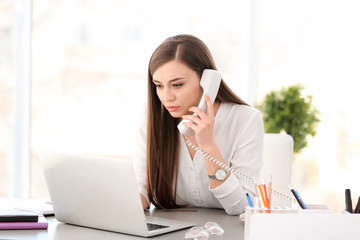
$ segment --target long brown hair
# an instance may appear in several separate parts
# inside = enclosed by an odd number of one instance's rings
[[[158,98],[152,76],[155,71],[162,65],[172,60],[177,60],[182,62],[195,71],[200,78],[204,69],[217,69],[212,56],[206,45],[199,39],[191,35],[177,35],[166,39],[158,46],[151,57],[148,68],[148,107],[147,140],[147,187],[150,200],[155,206],[166,209],[179,207],[183,207],[176,204],[176,196],[178,169],[180,140],[177,125],[179,122],[179,118],[173,118],[161,103],[160,99]],[[239,104],[247,104],[234,93],[230,89],[222,79],[216,101],[221,102],[231,102]]]

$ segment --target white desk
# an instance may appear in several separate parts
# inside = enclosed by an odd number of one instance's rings
[[[0,239],[31,239],[66,240],[78,239],[97,240],[102,239],[106,240],[147,239],[145,238],[105,231],[71,225],[58,222],[54,217],[47,217],[49,224],[49,228],[46,230],[0,230]],[[225,234],[221,237],[212,237],[214,240],[219,239],[235,240],[234,239],[244,240],[244,225],[240,220],[238,216],[230,216],[225,213],[224,210],[212,209],[196,209],[196,212],[165,212],[157,208],[146,213],[150,215],[167,218],[195,222],[198,226],[202,226],[209,221],[217,222],[220,226],[224,228]],[[184,239],[185,233],[189,230],[186,229],[150,238],[151,239]]]

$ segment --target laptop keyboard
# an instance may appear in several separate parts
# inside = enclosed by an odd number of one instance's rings
[[[151,231],[157,230],[159,229],[168,228],[169,226],[162,225],[150,223],[147,223],[148,230]]]

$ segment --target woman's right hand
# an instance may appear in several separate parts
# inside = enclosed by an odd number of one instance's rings
[[[146,199],[143,194],[140,193],[140,196],[143,207],[144,210],[149,208],[149,204],[147,200]]]

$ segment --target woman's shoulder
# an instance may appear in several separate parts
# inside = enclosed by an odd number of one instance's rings
[[[215,128],[217,132],[221,134],[225,132],[228,139],[234,138],[234,139],[246,132],[252,132],[254,133],[259,132],[263,132],[263,122],[261,112],[257,109],[253,107],[247,105],[243,105],[234,103],[221,103],[218,113],[215,117]]]
[[[237,116],[235,115],[244,116],[252,116],[261,115],[261,112],[257,109],[251,106],[242,104],[232,103],[227,102],[225,103],[221,103],[222,113],[226,115]]]
[[[247,105],[243,105],[234,103],[221,103],[221,104],[217,113],[215,117],[215,122],[217,122],[222,126],[226,125],[230,127],[245,126],[249,125],[250,124],[254,124],[261,123],[262,121],[262,116],[259,110],[253,107]]]

